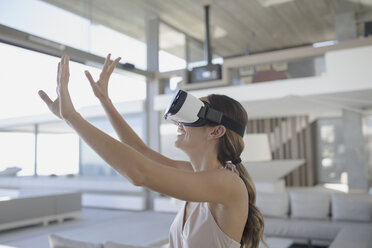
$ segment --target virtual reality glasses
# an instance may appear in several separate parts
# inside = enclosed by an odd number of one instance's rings
[[[197,127],[206,125],[208,121],[218,125],[219,124],[223,125],[227,128],[237,133],[243,137],[245,132],[245,126],[230,118],[226,116],[220,111],[214,109],[206,102],[201,100],[182,90],[179,90],[176,94],[174,98],[166,111],[164,115],[164,119],[182,123],[185,126],[190,126]]]

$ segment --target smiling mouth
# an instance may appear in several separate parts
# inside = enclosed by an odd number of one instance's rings
[[[178,127],[177,132],[179,135],[184,135],[185,133],[185,131],[179,128]]]

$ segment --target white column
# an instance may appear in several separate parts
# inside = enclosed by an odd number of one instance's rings
[[[158,94],[159,88],[157,81],[155,79],[147,78],[147,87],[146,91],[147,95],[146,102],[146,138],[148,146],[154,150],[159,152],[160,144],[160,123],[159,112],[153,109],[155,96]],[[159,68],[159,21],[158,17],[153,19],[147,20],[146,25],[147,56],[147,70],[154,72],[158,72]],[[149,209],[153,209],[153,203],[154,195],[152,191],[147,191],[146,208]]]

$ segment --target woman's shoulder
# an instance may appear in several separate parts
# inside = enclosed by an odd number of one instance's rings
[[[220,169],[218,173],[220,173],[222,178],[223,178],[224,183],[231,189],[232,193],[232,194],[237,195],[240,199],[245,198],[244,196],[248,197],[248,193],[247,188],[243,180],[240,176],[238,171],[235,166],[236,165],[230,164],[228,164],[224,166],[224,167]]]

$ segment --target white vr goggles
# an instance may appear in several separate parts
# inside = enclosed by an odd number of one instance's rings
[[[182,123],[183,125],[196,127],[205,125],[208,121],[216,124],[220,124],[233,131],[237,133],[243,137],[245,132],[245,126],[230,118],[226,116],[220,111],[214,109],[206,102],[201,100],[182,90],[179,90],[176,94],[174,98],[166,111],[164,115],[164,119]]]

